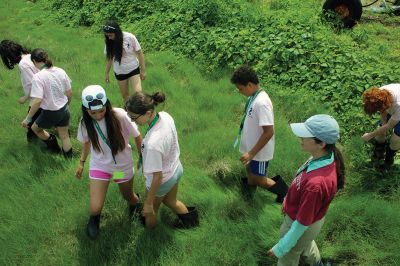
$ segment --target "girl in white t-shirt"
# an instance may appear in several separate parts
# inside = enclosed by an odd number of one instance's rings
[[[32,86],[30,96],[32,98],[31,107],[26,118],[22,122],[22,126],[27,128],[32,121],[38,110],[42,109],[41,113],[33,123],[31,128],[38,137],[45,142],[48,148],[51,152],[58,153],[62,151],[66,158],[72,158],[72,147],[69,135],[69,123],[70,115],[68,107],[72,97],[71,80],[63,69],[53,66],[52,62],[48,57],[47,53],[42,48],[37,48],[32,51],[31,55],[31,59],[36,68],[41,70],[32,77]],[[56,128],[62,143],[62,150],[58,145],[56,137],[44,129]]]
[[[165,102],[165,94],[158,92],[150,95],[139,92],[130,97],[126,104],[126,109],[131,119],[140,125],[149,125],[141,147],[142,151],[142,160],[143,172],[146,178],[146,197],[143,210],[146,227],[151,228],[156,227],[157,213],[162,202],[178,215],[179,220],[176,227],[188,228],[198,226],[198,211],[193,207],[187,207],[181,201],[177,200],[178,183],[183,173],[183,169],[179,158],[180,152],[177,133],[173,119],[167,112],[156,112],[155,107],[160,103]]]
[[[24,96],[22,96],[18,99],[18,103],[23,104],[30,98],[30,94],[32,82],[33,75],[39,72],[39,69],[36,68],[31,60],[30,51],[19,44],[13,41],[9,40],[3,40],[0,44],[0,54],[3,62],[5,66],[9,69],[13,69],[14,65],[18,64],[22,86],[24,92]],[[33,123],[40,114],[41,108],[36,113],[34,117],[32,117],[32,122],[28,124],[27,137],[27,141],[29,142],[33,141],[36,137],[35,133],[30,129]],[[30,104],[28,111],[29,113]]]
[[[109,80],[109,73],[112,65],[124,102],[129,98],[129,83],[130,82],[135,92],[141,91],[141,80],[144,80],[146,76],[144,54],[138,41],[133,34],[126,32],[122,32],[117,22],[113,21],[109,21],[103,26],[103,30],[105,38],[105,44],[106,44],[104,52],[106,54],[107,64],[106,62],[105,80],[108,84]]]
[[[82,119],[79,125],[77,138],[83,145],[80,162],[76,172],[76,177],[80,179],[82,175],[84,164],[90,151],[91,155],[89,170],[90,182],[90,217],[87,227],[87,234],[91,239],[95,239],[99,232],[100,215],[103,207],[110,180],[114,180],[119,186],[120,191],[125,200],[129,203],[129,212],[131,217],[141,210],[142,206],[137,195],[133,193],[133,178],[134,172],[133,168],[132,151],[129,141],[130,136],[134,137],[137,149],[140,157],[140,149],[142,141],[140,133],[135,123],[132,123],[126,112],[120,108],[112,108],[111,103],[107,99],[104,89],[98,85],[92,85],[85,88],[82,93]]]

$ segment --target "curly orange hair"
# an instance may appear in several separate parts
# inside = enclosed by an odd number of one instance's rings
[[[371,115],[377,112],[382,112],[387,109],[391,106],[393,102],[393,98],[390,92],[384,89],[380,89],[375,87],[367,90],[363,93],[363,103],[364,111],[369,115]]]

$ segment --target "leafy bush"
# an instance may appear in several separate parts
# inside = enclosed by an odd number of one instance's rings
[[[330,27],[321,22],[319,14],[321,8],[312,1],[306,2],[295,0],[289,2],[271,1],[268,5],[236,0],[228,4],[221,0],[207,0],[141,1],[135,0],[131,1],[55,0],[44,0],[51,9],[55,10],[58,17],[68,25],[92,25],[96,31],[103,21],[110,18],[118,18],[124,29],[135,33],[147,50],[169,50],[192,59],[202,64],[207,73],[217,76],[220,69],[233,69],[244,63],[252,65],[260,74],[264,81],[284,87],[288,94],[301,89],[305,92],[304,97],[308,98],[310,94],[317,94],[318,98],[338,119],[344,130],[344,140],[355,134],[360,135],[366,130],[365,123],[366,117],[361,110],[361,94],[367,88],[395,82],[400,74],[400,68],[395,67],[395,60],[390,60],[381,65],[382,55],[388,54],[389,47],[377,46],[374,53],[366,53],[365,49],[369,48],[368,34],[361,30],[348,31],[335,33]]]

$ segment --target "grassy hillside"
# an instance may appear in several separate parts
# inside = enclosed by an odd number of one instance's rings
[[[266,257],[266,250],[276,243],[282,218],[279,205],[274,204],[274,198],[270,193],[258,189],[254,202],[245,203],[240,196],[238,180],[244,173],[239,160],[239,153],[232,148],[244,105],[244,99],[229,82],[229,71],[223,70],[210,79],[202,64],[175,56],[170,50],[159,52],[153,50],[150,54],[145,51],[148,72],[142,88],[149,93],[160,90],[167,94],[167,103],[162,107],[174,117],[178,131],[185,174],[180,185],[180,198],[188,204],[197,206],[200,211],[201,227],[188,231],[175,231],[169,226],[175,218],[167,208],[162,208],[158,228],[152,231],[144,230],[138,222],[128,223],[127,208],[115,184],[110,186],[101,224],[101,235],[97,241],[89,241],[84,233],[88,215],[89,183],[87,178],[80,181],[73,178],[80,148],[78,141],[73,140],[75,159],[67,163],[63,158],[43,153],[41,144],[27,145],[20,122],[24,117],[28,106],[20,106],[16,101],[21,92],[18,70],[9,71],[0,66],[0,124],[0,156],[0,177],[2,182],[0,197],[0,229],[1,265],[19,264],[24,265],[218,265],[271,265],[275,261]],[[400,233],[396,229],[400,224],[399,171],[383,175],[366,166],[367,155],[359,138],[354,135],[344,146],[348,169],[346,189],[332,202],[325,225],[317,241],[323,256],[333,258],[341,265],[395,265],[399,260]],[[49,14],[41,5],[17,0],[5,2],[0,12],[0,37],[20,42],[31,48],[41,47],[47,50],[55,65],[64,68],[73,81],[71,132],[75,137],[80,113],[80,92],[88,84],[100,84],[105,86],[109,98],[115,106],[121,106],[121,99],[115,79],[107,86],[103,80],[104,64],[103,37],[86,28],[67,28],[50,19]],[[319,96],[277,83],[263,83],[275,104],[276,134],[276,153],[270,169],[270,175],[280,174],[289,182],[298,167],[308,155],[300,151],[297,138],[293,136],[288,125],[288,121],[299,121],[317,112],[327,112],[325,104],[319,103]],[[354,34],[361,36],[366,30],[365,51],[373,53],[372,47],[388,47],[393,37],[391,26],[381,26],[374,22],[368,22],[353,33],[344,33],[328,38],[342,38],[347,44]],[[136,176],[135,190],[144,195],[144,179]],[[383,63],[395,58],[383,55]],[[319,35],[327,33],[328,29],[316,30]],[[399,44],[393,44],[396,52]]]

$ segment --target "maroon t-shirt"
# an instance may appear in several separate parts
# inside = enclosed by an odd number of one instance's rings
[[[332,163],[307,173],[307,170],[304,170],[298,174],[292,182],[283,204],[283,210],[292,220],[296,220],[303,225],[308,226],[321,219],[325,216],[331,202],[337,191],[337,184],[336,163],[332,161]]]

